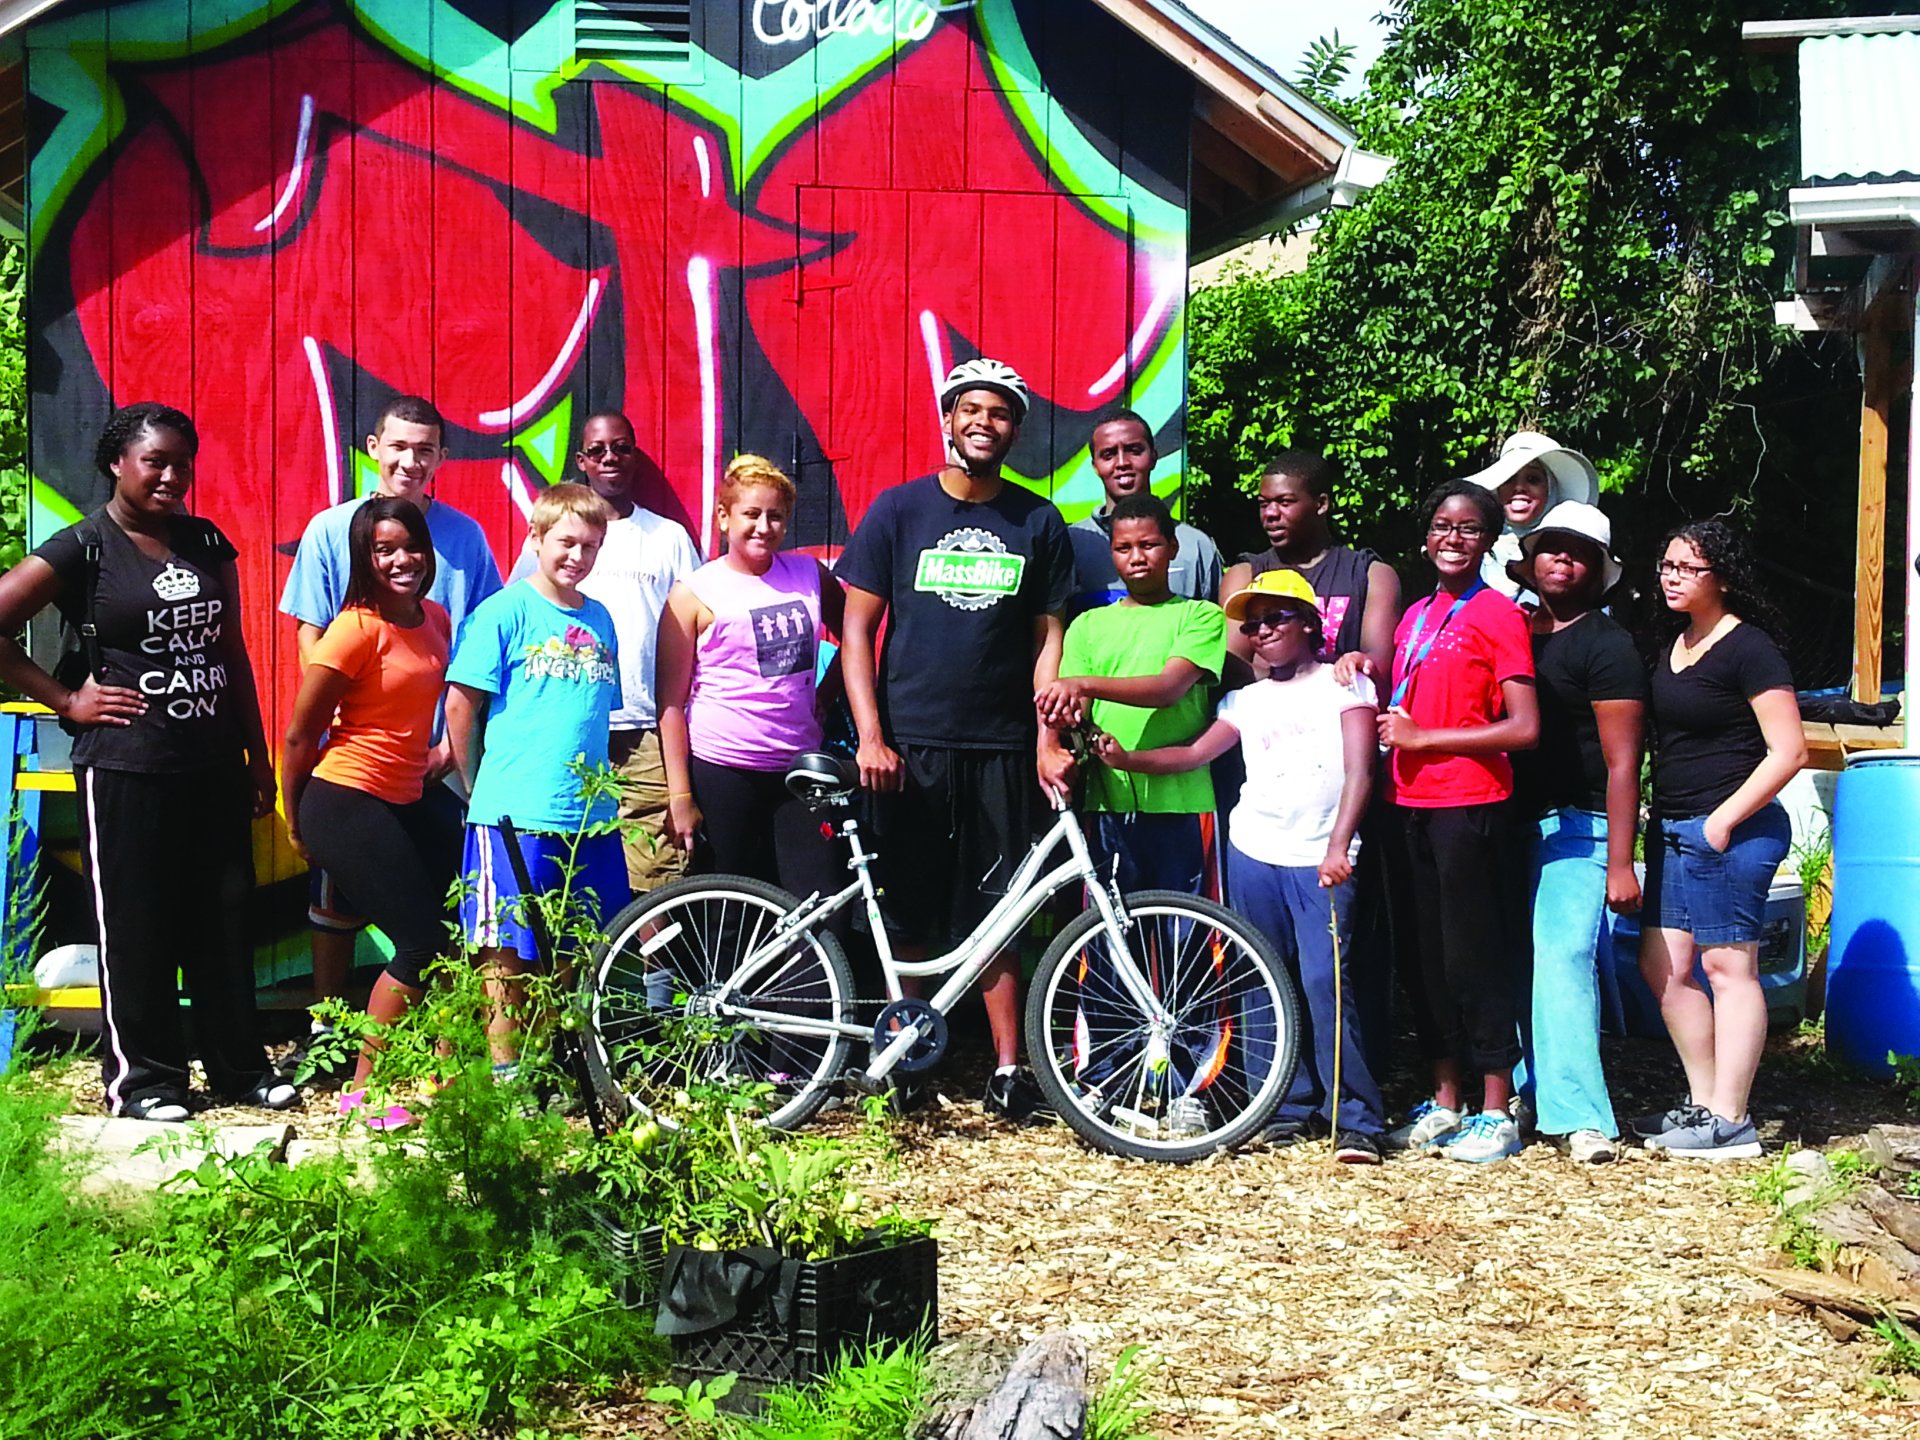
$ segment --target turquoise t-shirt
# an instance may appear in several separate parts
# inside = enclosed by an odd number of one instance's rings
[[[567,767],[578,757],[591,766],[607,765],[610,715],[620,699],[617,647],[611,616],[599,602],[586,597],[578,610],[568,610],[544,598],[529,581],[518,581],[480,604],[469,619],[467,632],[447,671],[447,681],[490,694],[483,749],[468,808],[472,823],[492,825],[503,815],[523,829],[563,833],[615,818],[614,802],[603,797],[588,816],[577,778]]]
[[[1225,616],[1218,604],[1176,596],[1157,605],[1116,604],[1088,611],[1073,621],[1066,632],[1060,675],[1117,678],[1159,675],[1171,659],[1186,659],[1204,672],[1210,684],[1219,681],[1226,651]],[[1215,802],[1209,771],[1205,766],[1183,774],[1157,776],[1115,771],[1096,765],[1089,768],[1085,794],[1087,809],[1115,813],[1203,813],[1213,811]],[[1089,706],[1089,720],[1128,749],[1137,750],[1190,742],[1208,726],[1211,709],[1207,683],[1197,683],[1175,704],[1158,710],[1097,700]]]

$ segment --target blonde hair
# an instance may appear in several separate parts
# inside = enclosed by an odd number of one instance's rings
[[[796,498],[796,488],[793,481],[769,460],[757,454],[743,453],[736,456],[727,466],[719,486],[716,498],[718,507],[723,510],[732,507],[741,491],[751,486],[764,486],[776,490],[791,508]]]
[[[550,486],[541,492],[534,501],[529,517],[529,532],[537,539],[566,517],[576,517],[604,531],[617,516],[609,503],[584,484],[568,482]]]

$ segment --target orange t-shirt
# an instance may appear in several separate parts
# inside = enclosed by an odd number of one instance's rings
[[[309,659],[345,675],[351,684],[341,701],[325,749],[312,773],[332,783],[360,790],[396,804],[408,804],[421,798],[436,709],[449,660],[451,627],[447,612],[435,602],[423,601],[424,622],[410,630],[396,626],[371,609],[355,607],[344,610],[330,624]]]

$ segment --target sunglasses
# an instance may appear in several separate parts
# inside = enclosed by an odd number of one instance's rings
[[[589,459],[600,460],[610,455],[621,456],[632,454],[637,447],[632,440],[618,440],[611,442],[598,442],[583,447],[581,453]]]
[[[1278,630],[1287,625],[1306,625],[1310,617],[1300,612],[1287,610],[1274,610],[1243,621],[1240,626],[1242,633],[1252,637],[1268,630]]]

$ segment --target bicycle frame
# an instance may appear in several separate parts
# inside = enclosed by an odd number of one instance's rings
[[[1077,816],[1064,802],[1055,800],[1055,823],[1032,845],[1009,882],[1007,891],[959,946],[941,956],[918,962],[897,961],[881,920],[870,868],[874,855],[864,848],[856,822],[849,818],[840,828],[852,851],[853,883],[830,897],[812,896],[782,919],[765,943],[755,948],[708,1002],[718,1018],[758,1022],[780,1033],[869,1038],[871,1030],[851,1023],[810,1019],[731,1004],[731,995],[756,981],[790,952],[791,938],[861,899],[881,963],[889,1001],[904,998],[901,979],[951,975],[926,1004],[943,1015],[968,991],[1005,946],[1049,899],[1076,881],[1084,885],[1112,944],[1115,968],[1122,985],[1156,1028],[1172,1024],[1127,945],[1123,901],[1098,875]],[[865,1068],[865,1079],[878,1085],[922,1036],[919,1027],[909,1022]],[[1069,853],[1065,860],[1041,874],[1062,844]]]

